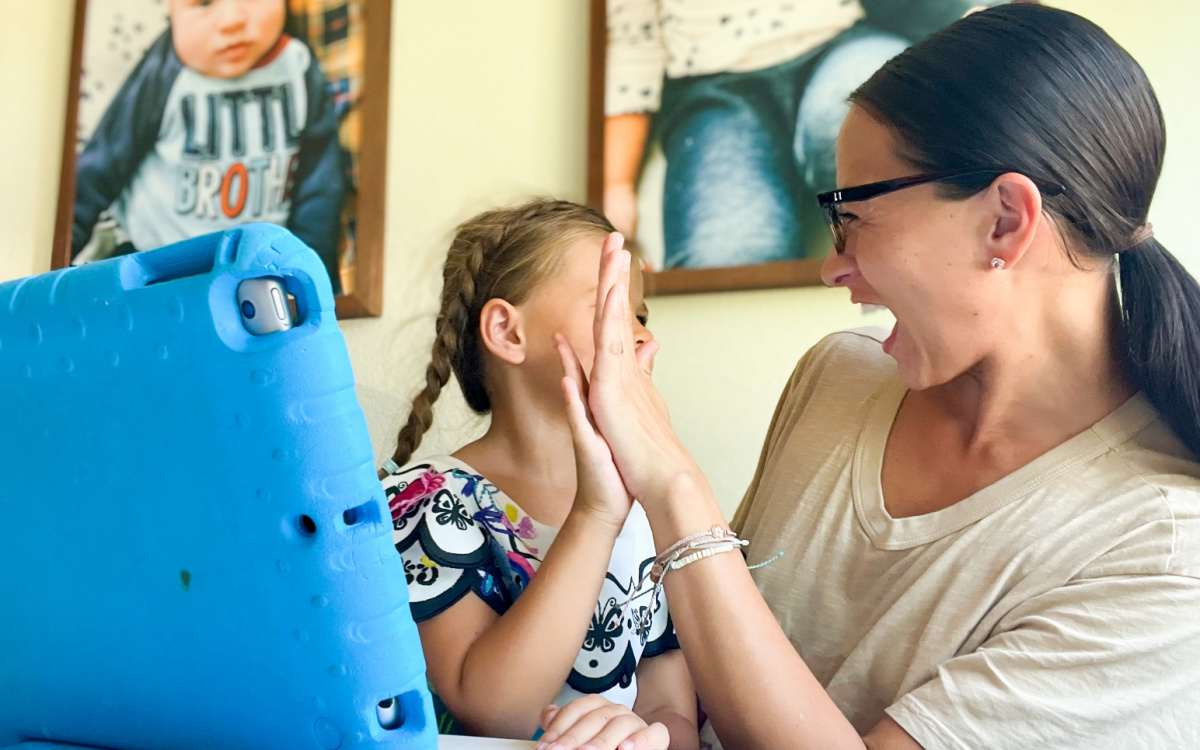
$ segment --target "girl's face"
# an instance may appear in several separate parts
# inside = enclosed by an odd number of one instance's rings
[[[594,358],[593,332],[600,261],[604,235],[597,233],[577,239],[566,247],[557,273],[540,287],[519,307],[528,337],[525,364],[536,379],[556,389],[552,392],[558,397],[558,384],[562,377],[562,370],[553,335],[557,333],[565,335],[572,345],[585,371],[590,374]],[[638,348],[654,339],[647,327],[648,311],[643,296],[642,274],[635,261],[632,269],[629,295],[634,341]]]
[[[281,37],[285,20],[285,0],[169,0],[169,12],[173,45],[177,55],[185,66],[206,76],[221,79],[237,78],[248,72],[267,54]]]
[[[886,306],[895,316],[897,325],[884,344],[884,350],[896,359],[901,376],[910,388],[920,389],[948,382],[981,361],[999,341],[1005,328],[1006,305],[987,275],[990,271],[987,242],[996,218],[988,211],[987,193],[960,201],[938,199],[935,185],[921,185],[859,202],[841,204],[841,210],[847,217],[845,254],[830,256],[822,267],[825,284],[849,288],[854,303]],[[844,188],[912,175],[918,171],[895,156],[898,151],[892,132],[856,105],[845,120],[838,142],[838,185]]]

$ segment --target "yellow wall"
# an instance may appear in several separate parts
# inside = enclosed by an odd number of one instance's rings
[[[583,198],[586,77],[586,3],[581,0],[527,0],[499,3],[476,0],[393,0],[393,23],[385,317],[343,324],[378,452],[389,452],[392,434],[418,384],[432,338],[443,247],[454,224],[486,206],[539,192],[577,200]],[[653,330],[664,345],[655,374],[680,433],[711,478],[720,500],[731,511],[750,476],[779,389],[802,352],[826,332],[845,327],[887,323],[886,316],[865,316],[835,290],[795,290],[652,299]],[[41,0],[35,3],[11,3],[0,31],[0,247],[0,281],[46,270],[52,238],[74,0]],[[1200,4],[1190,0],[1061,0],[1055,4],[1090,16],[1113,34],[1145,66],[1161,98],[1171,137],[1166,168],[1152,215],[1158,236],[1196,272],[1200,272],[1200,210],[1200,110],[1192,77],[1200,66]],[[430,451],[451,449],[479,429],[454,391],[439,406],[436,425],[425,446]]]

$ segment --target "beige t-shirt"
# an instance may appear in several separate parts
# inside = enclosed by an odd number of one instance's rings
[[[837,705],[861,733],[889,714],[928,750],[1031,748],[1200,748],[1200,468],[1143,395],[1136,396],[1102,421],[1007,477],[946,509],[918,517],[893,519],[886,513],[880,487],[881,459],[893,420],[906,391],[891,360],[873,335],[853,332],[831,335],[805,356],[793,374],[774,416],[756,475],[733,524],[750,541],[749,563],[756,564],[783,552],[784,558],[754,571],[755,581],[792,643]]]

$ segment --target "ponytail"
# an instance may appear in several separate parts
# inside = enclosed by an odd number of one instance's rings
[[[1141,389],[1186,446],[1196,455],[1200,455],[1200,286],[1182,265],[1156,240],[1152,238],[1118,256],[1122,308],[1121,335],[1123,342],[1126,375],[1134,386]]]

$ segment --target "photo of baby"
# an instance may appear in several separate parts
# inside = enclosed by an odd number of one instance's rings
[[[352,294],[356,285],[358,161],[361,139],[359,109],[364,68],[363,0],[86,0],[75,143],[75,187],[70,220],[70,264],[77,264],[157,247],[249,222],[270,222],[287,228],[322,257],[336,294]]]

